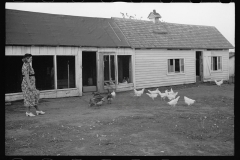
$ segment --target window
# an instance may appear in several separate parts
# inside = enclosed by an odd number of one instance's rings
[[[57,56],[57,89],[71,88],[75,88],[75,56]]]
[[[4,66],[5,71],[4,75],[5,81],[5,85],[4,83],[5,89],[5,93],[13,93],[22,92],[21,88],[22,78],[22,71],[21,71],[23,63],[22,60],[23,56],[5,56],[5,60],[4,58],[5,64],[5,68]]]
[[[36,79],[36,88],[41,91],[42,90],[49,90],[54,89],[54,75],[55,74],[51,73],[53,66],[53,56],[35,56],[34,54],[33,59],[32,66],[34,70]],[[22,92],[21,88],[22,78],[22,67],[23,63],[22,60],[23,56],[5,56],[5,93],[15,93]]]
[[[211,57],[211,70],[213,71],[217,71],[222,69],[222,57],[220,56],[215,56]]]
[[[168,73],[184,73],[184,59],[168,59]]]
[[[131,55],[119,55],[117,56],[118,60],[118,81],[119,85],[121,83],[132,83],[132,75],[131,70],[132,66],[131,59]]]
[[[104,67],[104,85],[108,85],[123,84],[132,83],[132,59],[131,55],[117,55],[117,58],[115,57],[116,55],[103,55]]]
[[[36,83],[36,88],[40,90],[49,90],[54,89],[54,71],[53,73],[54,61],[53,56],[33,56],[33,63],[32,63],[34,71],[35,71]]]
[[[115,83],[115,56],[113,55],[104,55],[103,60],[104,58],[104,83],[111,84]]]

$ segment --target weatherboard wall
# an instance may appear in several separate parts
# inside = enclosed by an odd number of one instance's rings
[[[135,50],[135,84],[136,88],[148,88],[153,87],[166,86],[182,84],[195,83],[196,81],[195,57],[195,51],[189,50],[175,50],[177,51],[169,50]],[[168,74],[168,59],[175,59],[177,58],[183,58],[184,60],[184,73],[172,74]]]
[[[229,59],[229,76],[233,76],[235,73],[235,56],[231,57]]]
[[[227,50],[223,51],[211,51],[211,56],[221,56],[222,58],[222,70],[220,71],[211,71],[211,80],[221,80],[221,79],[225,80],[229,80],[229,51]]]

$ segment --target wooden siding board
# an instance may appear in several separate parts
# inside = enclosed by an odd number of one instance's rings
[[[13,51],[12,46],[5,46],[5,55],[13,55]]]
[[[55,55],[56,53],[56,47],[47,47],[47,54],[50,55]]]
[[[29,46],[21,46],[21,51],[22,55],[26,54],[27,53],[31,53],[31,47]]]
[[[40,47],[35,46],[31,46],[31,54],[34,55],[39,55],[40,53]]]
[[[39,54],[40,55],[47,55],[47,47],[40,47]]]
[[[12,54],[14,55],[25,55],[23,54],[22,54],[21,49],[21,47],[19,46],[13,46],[12,49],[13,49]]]

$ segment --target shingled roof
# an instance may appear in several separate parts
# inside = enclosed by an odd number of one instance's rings
[[[130,44],[133,48],[152,48],[175,49],[228,49],[235,48],[229,42],[215,27],[209,26],[192,25],[169,23],[163,22],[155,23],[145,20],[141,20],[121,18],[113,18],[114,20],[128,40]]]
[[[127,41],[117,25],[114,23],[112,19],[100,18],[84,17],[74,16],[60,15],[41,13],[25,11],[13,10],[6,9],[6,45],[46,45],[61,46],[59,45],[68,46],[79,46],[102,47],[130,47]]]

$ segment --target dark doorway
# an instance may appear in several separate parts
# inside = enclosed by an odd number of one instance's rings
[[[87,92],[96,91],[97,79],[96,61],[96,52],[88,51],[83,51],[82,54],[82,76],[83,92]]]
[[[129,83],[133,82],[131,80],[131,56],[129,55],[119,55],[118,58],[118,81],[119,83],[123,83],[125,82]]]
[[[196,81],[201,81],[202,77],[202,52],[200,51],[196,51]]]

